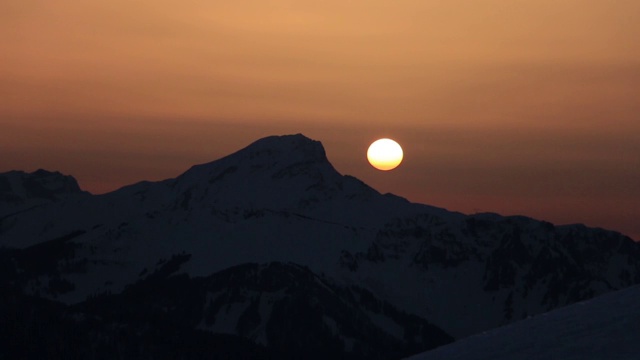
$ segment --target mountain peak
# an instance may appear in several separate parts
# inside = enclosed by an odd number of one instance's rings
[[[257,140],[252,143],[249,147],[257,146],[276,147],[284,147],[297,146],[295,147],[305,146],[312,147],[316,146],[323,147],[319,141],[311,139],[300,133],[297,134],[277,135],[268,136]]]
[[[320,141],[313,140],[301,134],[289,135],[271,136],[259,139],[237,153],[244,153],[248,152],[251,159],[258,159],[267,160],[270,158],[278,158],[282,161],[293,162],[328,162],[324,148]]]
[[[232,154],[215,161],[194,166],[181,177],[196,177],[200,179],[215,177],[221,178],[232,172],[236,172],[241,169],[245,170],[245,175],[257,176],[257,173],[269,174],[272,178],[280,178],[294,170],[315,168],[324,173],[337,173],[328,160],[323,146],[320,141],[313,140],[301,134],[293,135],[271,136],[257,140],[246,147]],[[300,173],[298,170],[293,173]]]
[[[51,172],[43,169],[39,169],[34,172],[28,173],[21,171],[12,171],[0,174],[0,200],[12,202],[21,202],[27,199],[38,198],[52,200],[57,198],[62,195],[77,193],[83,192],[74,177],[57,172]]]
[[[239,206],[257,206],[266,207],[278,204],[285,208],[298,207],[302,203],[330,196],[329,193],[337,189],[345,181],[328,160],[322,144],[301,134],[293,135],[271,136],[260,139],[232,154],[211,162],[194,166],[176,179],[173,188],[182,192],[187,192],[195,198],[200,197]]]

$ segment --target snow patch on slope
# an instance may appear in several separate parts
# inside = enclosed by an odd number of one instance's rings
[[[640,328],[640,285],[634,287],[606,294],[590,300],[578,303],[470,337],[425,353],[410,357],[409,360],[470,360],[491,359],[495,360],[528,359],[557,359],[570,360],[601,359],[637,359],[640,352],[639,332]]]

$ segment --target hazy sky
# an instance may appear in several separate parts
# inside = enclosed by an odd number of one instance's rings
[[[263,136],[299,132],[324,143],[329,159],[340,172],[356,176],[382,192],[391,192],[413,200],[468,213],[483,211],[527,215],[557,223],[582,222],[623,232],[640,241],[640,0],[394,0],[339,1],[91,0],[4,0],[0,2],[0,171],[48,169],[75,175],[83,188],[99,194],[136,181],[173,178],[194,164],[215,160]],[[384,174],[366,163],[366,147],[378,137],[393,137],[404,147],[405,161],[398,169]]]

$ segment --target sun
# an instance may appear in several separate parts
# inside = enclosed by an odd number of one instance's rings
[[[367,152],[367,158],[371,165],[377,169],[385,171],[391,170],[397,167],[403,161],[403,151],[399,144],[396,141],[386,138],[378,139],[370,145]]]

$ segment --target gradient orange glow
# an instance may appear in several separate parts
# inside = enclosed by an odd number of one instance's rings
[[[506,214],[523,214],[559,223],[580,222],[621,231],[640,240],[640,44],[640,1],[576,0],[359,1],[241,0],[237,1],[7,0],[0,4],[0,170],[45,168],[75,175],[84,189],[99,193],[142,179],[155,180],[176,176],[193,164],[214,160],[262,136],[301,132],[324,143],[329,157],[339,171],[359,177],[382,192],[392,192],[410,199],[464,212],[491,211]],[[410,155],[396,171],[381,174],[361,159],[372,137],[396,138]]]

